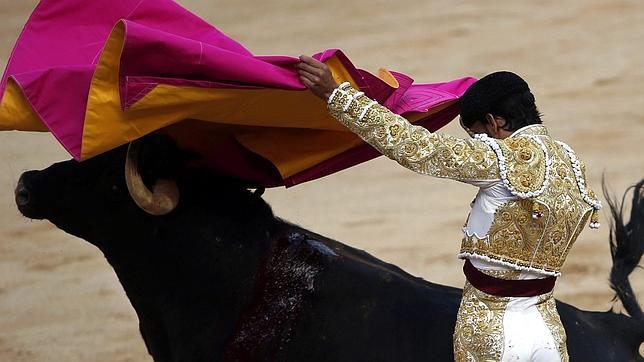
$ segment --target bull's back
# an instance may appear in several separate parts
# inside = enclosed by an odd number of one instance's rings
[[[292,226],[290,241],[282,242],[282,248],[273,249],[272,255],[278,257],[270,260],[272,277],[282,279],[278,284],[289,286],[282,297],[274,296],[264,299],[265,303],[271,300],[275,304],[295,302],[288,314],[272,313],[280,308],[265,307],[257,312],[274,319],[273,325],[280,325],[281,333],[274,333],[271,341],[256,341],[271,345],[261,353],[268,353],[270,358],[287,361],[389,361],[452,360],[452,337],[461,293],[459,289],[433,284],[411,275],[396,266],[384,262],[365,252]],[[276,267],[285,273],[279,272],[275,272]]]
[[[307,291],[299,296],[298,307],[293,310],[294,319],[281,339],[276,341],[274,355],[278,360],[293,361],[453,361],[452,337],[462,290],[434,284],[408,274],[394,265],[386,263],[363,251],[300,229],[292,230],[302,236],[299,244],[289,244],[284,255],[314,267],[315,272],[309,275]],[[573,361],[634,361],[634,348],[642,339],[633,332],[637,322],[630,317],[608,313],[587,312],[558,301],[558,308],[568,335],[568,350]]]
[[[643,361],[638,351],[640,345],[644,340],[644,323],[628,316],[609,312],[594,312],[580,310],[566,303],[557,301],[557,309],[567,334],[567,346],[571,361]]]

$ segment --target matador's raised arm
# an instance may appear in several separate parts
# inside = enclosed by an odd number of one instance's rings
[[[348,83],[344,83],[333,91],[328,100],[328,107],[330,114],[380,152],[407,168],[416,172],[442,178],[448,178],[472,184],[477,181],[498,180],[500,177],[497,157],[494,151],[485,143],[476,139],[459,139],[446,134],[431,132],[423,127],[411,124],[408,120],[367,97],[362,93],[350,87]]]

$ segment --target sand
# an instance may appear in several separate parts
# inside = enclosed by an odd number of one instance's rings
[[[184,0],[183,4],[258,54],[309,54],[325,48],[341,47],[358,66],[374,71],[383,66],[406,73],[423,82],[447,80],[467,75],[480,76],[495,70],[508,69],[523,75],[529,81],[552,135],[569,143],[588,164],[590,183],[599,189],[602,174],[617,193],[644,177],[641,142],[644,138],[644,51],[640,48],[644,32],[644,5],[641,1],[555,0],[535,2],[501,1],[350,1],[214,1]],[[137,318],[114,273],[97,249],[43,221],[29,221],[18,214],[12,194],[20,172],[70,158],[49,134],[6,132],[0,135],[0,361],[139,361],[150,360],[138,332]],[[323,179],[289,189],[269,189],[265,196],[277,214],[318,232],[367,251],[424,279],[455,286],[462,286],[461,264],[455,257],[468,204],[476,192],[473,187],[417,175],[382,157]],[[611,264],[607,226],[598,231],[584,231],[569,256],[555,293],[558,298],[583,309],[606,311],[613,306],[607,278]],[[5,64],[13,43],[36,0],[0,0],[0,63]],[[638,269],[631,279],[639,297],[644,299],[644,273]],[[455,123],[444,128],[444,132],[465,136]],[[603,223],[607,225],[607,212],[603,212]]]

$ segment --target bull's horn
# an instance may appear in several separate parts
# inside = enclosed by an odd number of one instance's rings
[[[151,191],[146,187],[139,172],[138,167],[139,153],[141,145],[137,140],[129,144],[125,164],[125,177],[127,187],[132,198],[139,207],[150,214],[159,216],[167,214],[174,210],[178,204],[179,200],[179,191],[175,180],[167,180],[161,179],[156,181]]]

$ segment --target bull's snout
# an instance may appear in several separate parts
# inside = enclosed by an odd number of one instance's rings
[[[29,179],[31,175],[34,171],[30,171],[22,174],[19,180],[15,190],[15,201],[18,208],[21,213],[25,216],[31,218],[41,218],[37,213],[35,209],[32,194],[29,189]]]
[[[16,204],[19,208],[27,206],[29,202],[29,193],[21,178],[16,188],[15,193],[15,198]]]

